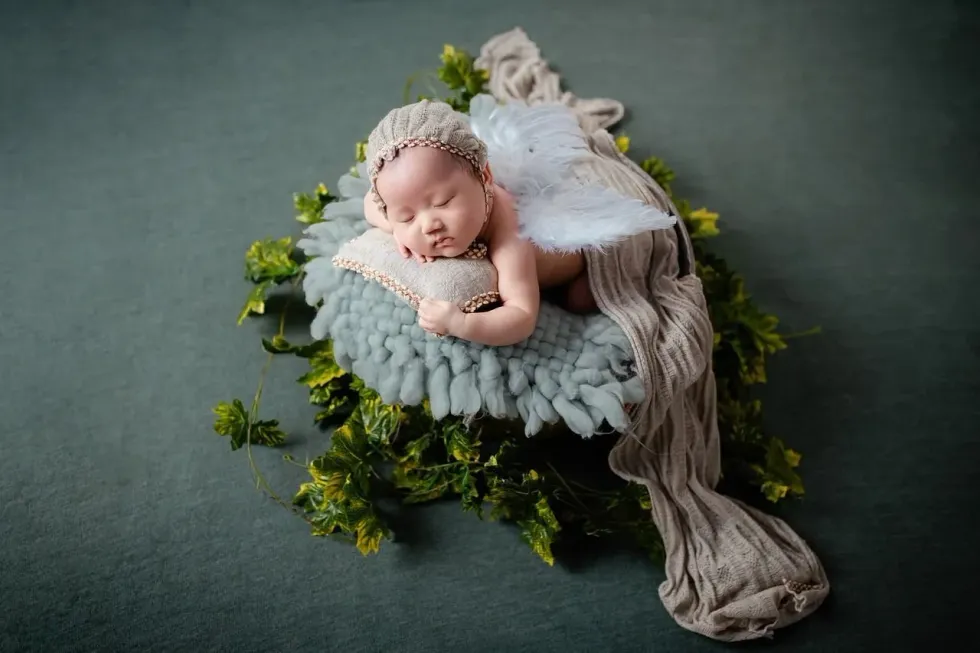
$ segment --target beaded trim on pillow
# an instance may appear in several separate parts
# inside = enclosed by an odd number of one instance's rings
[[[459,256],[452,258],[440,258],[433,262],[424,264],[405,258],[399,251],[393,236],[376,228],[370,228],[359,236],[346,242],[331,259],[333,266],[351,271],[379,284],[405,301],[416,311],[425,297],[451,302],[467,313],[477,312],[502,300],[496,285],[497,279],[496,270],[488,258],[488,247],[483,241],[475,241]]]
[[[390,275],[381,272],[359,262],[337,255],[332,260],[335,266],[353,271],[370,280],[378,283],[388,290],[394,293],[409,303],[416,311],[423,298],[403,284],[400,283]],[[500,302],[500,294],[496,291],[489,291],[477,295],[463,302],[460,308],[464,313],[476,312],[485,307]]]

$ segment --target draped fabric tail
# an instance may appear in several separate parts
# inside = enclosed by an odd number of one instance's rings
[[[718,640],[735,641],[770,636],[775,629],[798,621],[820,607],[829,592],[829,581],[820,562],[804,540],[783,521],[715,491],[721,468],[715,381],[712,366],[713,334],[701,283],[693,271],[693,253],[688,235],[679,220],[675,228],[639,234],[611,249],[586,251],[591,286],[600,309],[617,323],[630,341],[638,374],[648,391],[633,411],[631,427],[621,437],[609,455],[609,467],[622,478],[645,485],[652,499],[652,517],[662,536],[666,549],[665,580],[658,590],[663,604],[680,626]],[[502,99],[520,99],[531,103],[561,101],[577,109],[582,126],[591,127],[589,141],[593,155],[584,159],[575,172],[581,179],[599,183],[677,215],[677,211],[661,187],[618,150],[607,128],[616,109],[613,101],[583,101],[559,90],[558,76],[551,71],[525,33],[520,28],[493,38],[483,47],[478,64],[490,70],[490,89]]]

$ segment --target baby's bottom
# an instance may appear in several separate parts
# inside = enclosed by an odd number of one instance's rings
[[[551,253],[536,249],[536,260],[539,285],[542,291],[543,299],[562,307],[570,312],[582,314],[594,312],[598,309],[590,288],[585,257],[582,253],[567,254]]]

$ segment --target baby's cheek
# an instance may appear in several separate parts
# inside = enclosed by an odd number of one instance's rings
[[[474,203],[469,203],[464,206],[461,206],[454,218],[456,225],[460,227],[467,228],[472,226],[477,223],[482,223],[483,209],[482,205],[477,207]]]
[[[408,247],[414,251],[425,254],[430,254],[430,246],[428,240],[416,230],[406,230],[402,240]]]

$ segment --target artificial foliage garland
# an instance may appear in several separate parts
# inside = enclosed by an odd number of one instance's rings
[[[500,419],[432,418],[427,400],[416,406],[385,405],[377,393],[335,363],[329,339],[300,345],[288,342],[283,334],[289,301],[279,310],[279,332],[261,343],[268,356],[256,394],[248,408],[240,398],[216,405],[214,431],[229,438],[232,449],[246,448],[258,481],[272,497],[305,518],[315,535],[329,535],[352,541],[363,554],[374,553],[393,533],[379,506],[386,499],[395,498],[407,505],[458,496],[464,511],[514,523],[533,552],[552,565],[559,545],[585,537],[626,537],[657,560],[663,560],[662,542],[650,514],[650,499],[644,486],[608,475],[604,456],[570,447],[568,438],[578,438],[558,424],[528,439],[519,423]],[[761,402],[750,395],[752,386],[766,381],[766,357],[786,347],[786,337],[777,332],[778,319],[761,311],[745,291],[744,280],[704,246],[717,233],[717,214],[674,197],[671,186],[675,174],[659,159],[653,156],[638,163],[672,198],[690,233],[695,249],[696,272],[702,281],[715,334],[713,355],[725,478],[752,485],[772,502],[805,492],[797,470],[801,456],[762,429]],[[264,375],[275,356],[295,355],[308,361],[309,370],[299,378],[316,410],[312,421],[322,429],[334,428],[326,451],[304,465],[310,476],[287,504],[268,486],[251,457],[251,445],[280,446],[287,439],[277,420],[258,419]],[[296,295],[305,264],[291,237],[255,241],[245,254],[245,272],[253,287],[237,319],[240,325],[251,315],[266,315],[269,292],[280,286],[290,286],[290,298]],[[485,90],[488,78],[466,51],[446,45],[436,74],[449,93],[432,95],[467,113],[470,99]],[[324,206],[337,199],[321,183],[312,194],[298,193],[293,197],[297,220],[306,226],[323,220]],[[615,141],[625,154],[629,149],[629,138],[621,134]],[[364,141],[355,144],[355,160],[364,161]],[[593,441],[613,436],[596,435]]]

